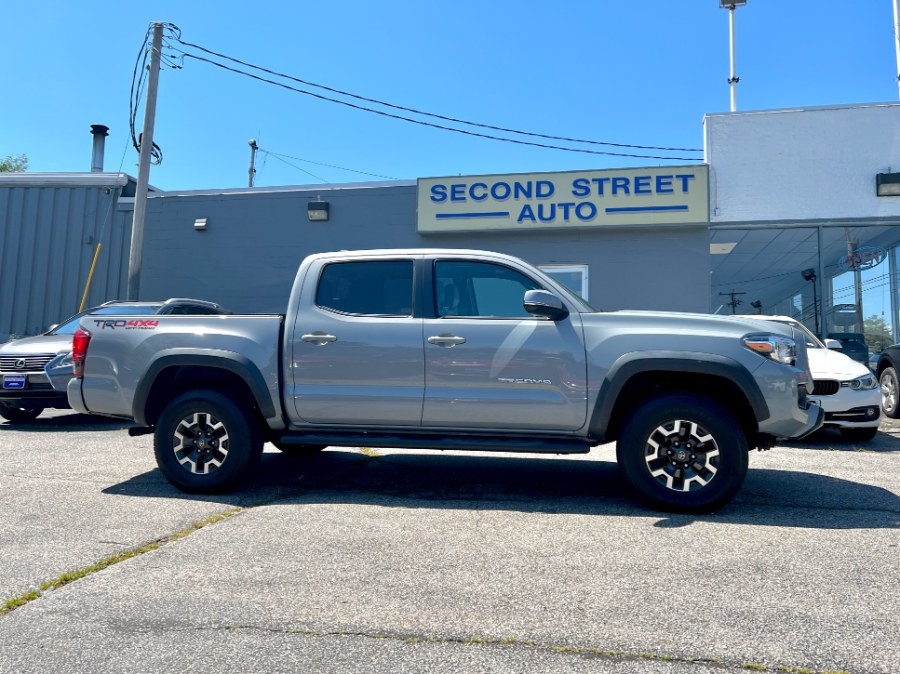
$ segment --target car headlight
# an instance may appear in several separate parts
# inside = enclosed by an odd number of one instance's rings
[[[796,359],[797,345],[793,339],[779,335],[770,334],[768,335],[756,335],[744,337],[742,341],[746,347],[756,352],[777,362],[790,365],[794,364]]]
[[[879,385],[876,379],[872,374],[867,374],[846,382],[848,387],[854,390],[870,390],[875,388]]]

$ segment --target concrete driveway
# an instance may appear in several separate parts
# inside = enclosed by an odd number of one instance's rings
[[[750,474],[736,501],[703,518],[650,511],[636,500],[617,474],[612,445],[583,456],[559,457],[333,449],[307,459],[266,451],[254,485],[229,497],[192,497],[173,490],[154,467],[150,437],[129,438],[120,424],[62,412],[45,414],[29,428],[0,424],[0,602],[0,672],[290,672],[871,672],[900,672],[900,427],[885,424],[877,440],[853,445],[826,431],[802,443],[752,455]]]

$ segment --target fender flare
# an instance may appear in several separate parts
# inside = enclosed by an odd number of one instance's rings
[[[199,367],[224,370],[237,375],[246,382],[264,418],[275,417],[276,409],[271,397],[264,377],[256,365],[244,355],[229,351],[219,351],[215,353],[199,353],[174,349],[161,352],[153,360],[138,382],[132,401],[132,416],[138,424],[147,425],[145,412],[150,393],[160,373],[170,367]]]
[[[727,357],[716,354],[697,352],[655,351],[624,354],[613,363],[601,385],[589,424],[589,436],[594,437],[605,437],[615,405],[623,388],[632,377],[643,372],[659,371],[676,372],[714,376],[730,381],[740,389],[750,403],[757,422],[770,418],[770,412],[764,396],[751,372],[739,362]]]

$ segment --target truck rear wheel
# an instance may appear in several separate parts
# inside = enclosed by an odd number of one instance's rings
[[[711,399],[696,395],[677,394],[658,397],[634,411],[624,423],[617,441],[617,457],[620,469],[630,483],[643,498],[655,506],[667,511],[701,513],[712,511],[731,500],[743,483],[748,466],[748,447],[744,433],[732,414]]]
[[[259,460],[263,447],[262,434],[258,425],[235,401],[220,392],[211,390],[193,390],[178,396],[163,411],[155,428],[154,448],[157,464],[167,480],[180,490],[192,493],[215,493],[231,489],[248,476]]]

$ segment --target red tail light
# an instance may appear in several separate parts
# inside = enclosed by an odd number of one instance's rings
[[[72,355],[74,376],[78,378],[82,378],[84,374],[84,365],[87,351],[91,338],[91,333],[83,328],[78,328],[73,337],[73,348]]]

